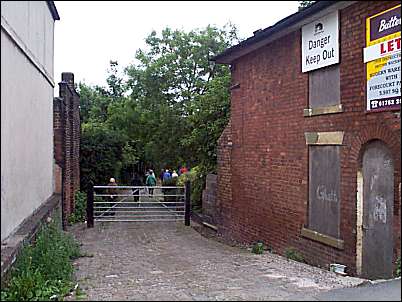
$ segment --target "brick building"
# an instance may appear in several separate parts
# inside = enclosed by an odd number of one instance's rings
[[[231,119],[218,142],[218,175],[217,220],[219,233],[238,241],[249,243],[261,240],[275,251],[282,254],[288,248],[296,248],[310,264],[328,268],[332,262],[347,265],[346,273],[373,278],[390,278],[400,252],[400,198],[401,194],[400,85],[400,4],[396,1],[319,1],[309,7],[290,16],[263,30],[256,31],[252,37],[228,49],[213,59],[217,63],[230,65],[232,77],[231,96]]]

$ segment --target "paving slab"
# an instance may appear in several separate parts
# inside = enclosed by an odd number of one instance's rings
[[[89,229],[83,224],[76,224],[70,231],[82,244],[82,251],[91,257],[78,258],[75,262],[75,276],[80,287],[85,293],[85,300],[99,300],[117,301],[129,300],[136,301],[186,301],[263,300],[290,300],[294,297],[301,299],[314,296],[332,289],[351,287],[363,283],[363,279],[339,275],[313,266],[287,259],[279,255],[267,252],[257,255],[244,248],[228,245],[202,235],[193,228],[198,226],[193,223],[191,227],[186,227],[183,222],[97,222],[94,228]],[[73,300],[77,298],[72,295],[65,300]]]

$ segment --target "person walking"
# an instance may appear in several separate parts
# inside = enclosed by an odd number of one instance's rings
[[[180,174],[184,174],[188,172],[188,168],[187,170],[186,166],[182,166],[180,170]]]
[[[108,189],[108,194],[110,194],[109,200],[110,204],[109,203],[110,208],[108,212],[109,215],[111,216],[115,216],[115,213],[113,209],[116,204],[117,196],[114,196],[118,194],[118,193],[117,189],[113,188],[109,188],[111,189]],[[117,186],[117,182],[116,182],[115,178],[110,178],[108,185],[109,186]]]
[[[152,187],[156,186],[156,179],[152,170],[151,171],[150,169],[149,174],[146,179],[146,186],[150,187],[148,189],[149,193],[152,197],[153,193],[153,189],[154,190]]]
[[[131,181],[131,186],[143,186],[143,183],[138,173],[135,172],[133,177]],[[139,201],[140,189],[141,188],[132,188],[133,195],[134,197],[134,201],[137,202]]]
[[[172,174],[172,178],[173,178],[180,176],[176,173],[175,169]]]
[[[165,181],[171,178],[171,174],[170,174],[168,169],[166,169],[163,175],[163,181]]]
[[[161,186],[163,182],[163,178],[165,170],[163,169],[161,169],[161,172],[159,176],[161,184]]]

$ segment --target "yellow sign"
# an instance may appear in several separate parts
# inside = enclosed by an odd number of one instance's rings
[[[372,16],[366,19],[366,47],[364,50],[364,61],[367,62],[367,109],[368,111],[400,108],[401,96],[401,9],[401,5],[399,5]]]

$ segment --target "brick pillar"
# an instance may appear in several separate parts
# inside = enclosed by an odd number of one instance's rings
[[[63,184],[62,175],[62,168],[64,164],[63,160],[64,160],[63,150],[64,142],[64,120],[63,122],[64,112],[63,113],[64,108],[63,99],[56,97],[53,101],[53,119],[54,141],[54,166],[55,188],[55,193],[62,194],[62,182]]]
[[[69,124],[71,128],[70,130],[71,140],[71,152],[70,156],[72,173],[72,187],[73,193],[80,188],[80,180],[79,176],[80,174],[79,163],[80,129],[80,99],[78,94],[75,90],[74,74],[70,72],[63,72],[62,75],[62,80],[67,83],[71,94],[68,104],[69,108],[70,119]]]
[[[62,82],[65,82],[67,84],[71,91],[75,91],[74,82],[74,74],[70,72],[63,72],[61,78],[62,78]]]
[[[74,87],[74,75],[71,73],[62,73],[62,82],[59,83],[59,97],[54,99],[54,153],[56,165],[60,168],[62,172],[61,181],[63,225],[65,229],[68,217],[74,210],[75,200],[75,193],[79,188],[79,134],[80,130],[79,101],[79,96]],[[58,182],[56,177],[56,184]]]

